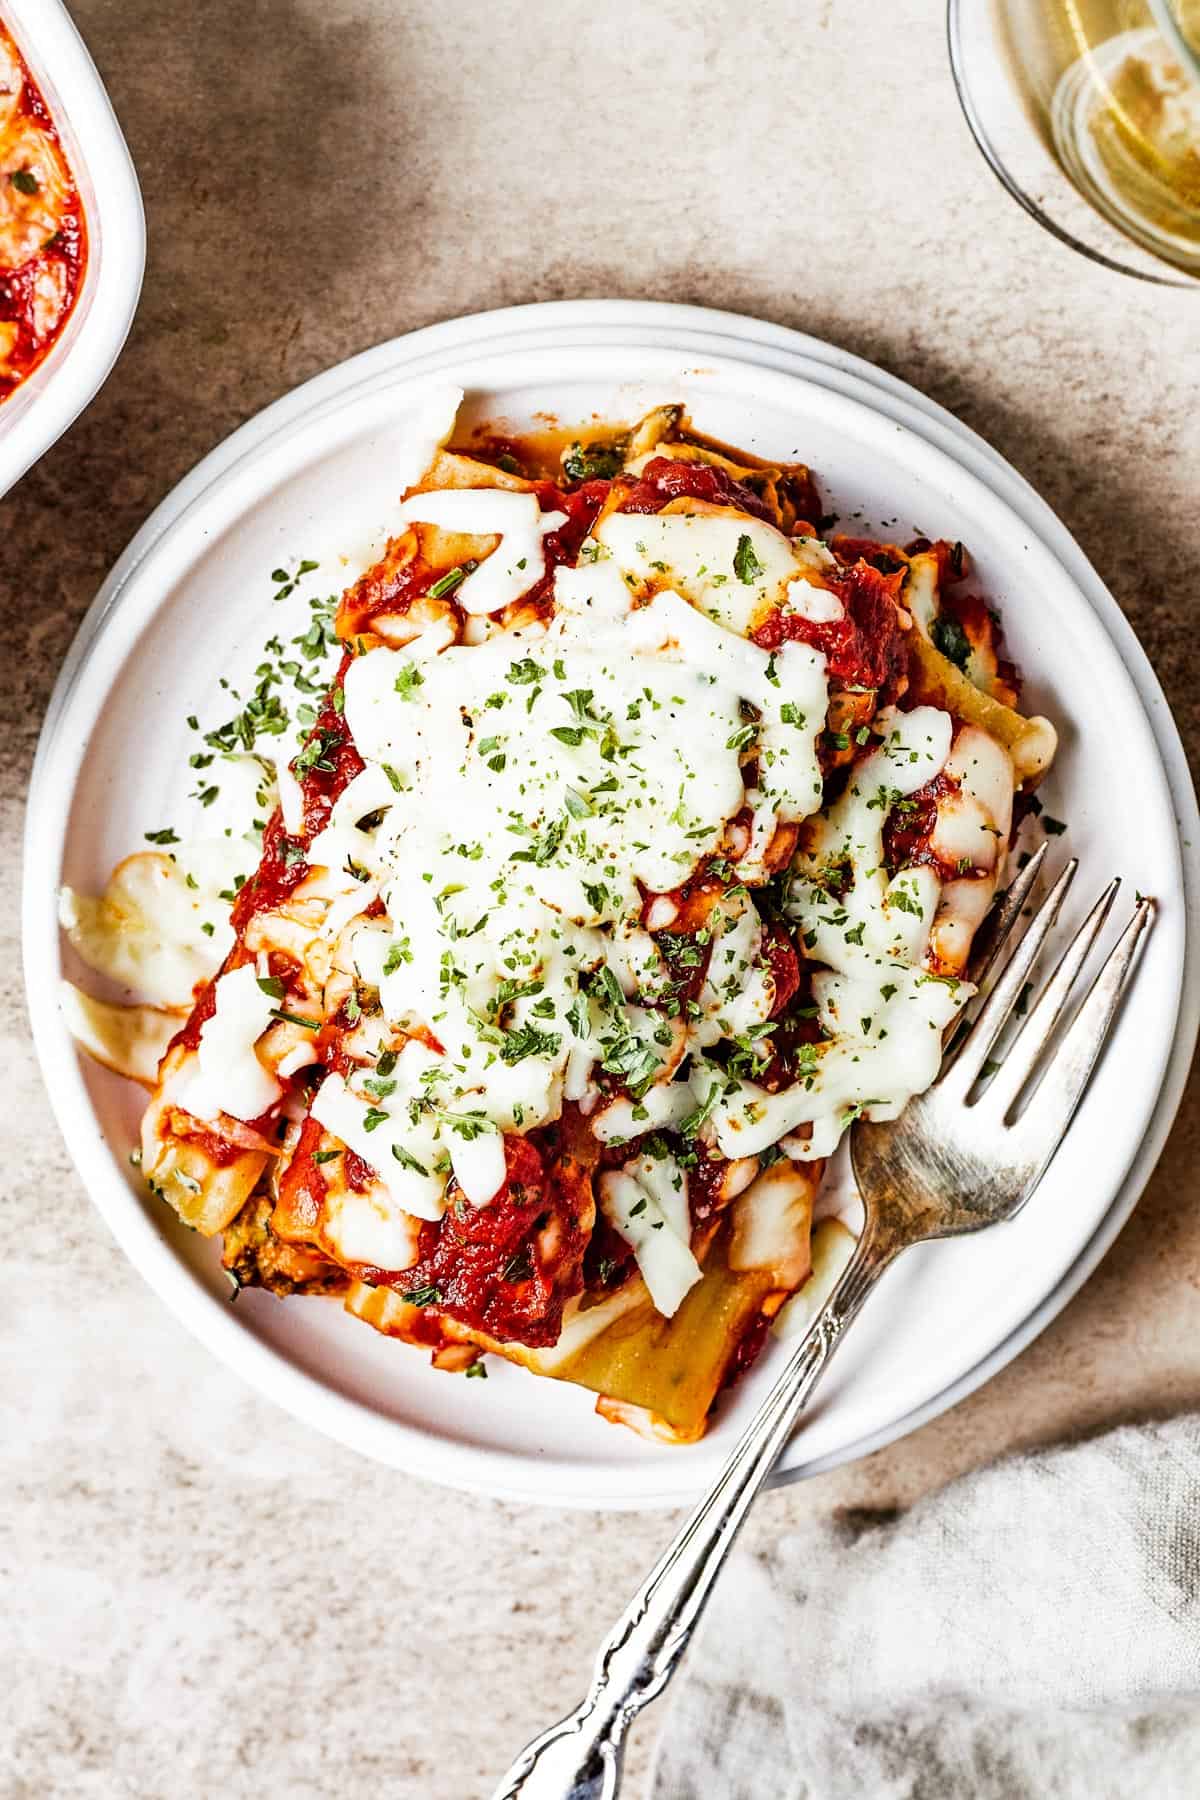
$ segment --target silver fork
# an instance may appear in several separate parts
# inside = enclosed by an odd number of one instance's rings
[[[966,1030],[954,1037],[938,1081],[893,1123],[856,1122],[851,1137],[852,1162],[865,1209],[865,1224],[855,1252],[828,1303],[752,1419],[711,1489],[655,1566],[601,1647],[589,1692],[578,1708],[526,1746],[494,1792],[493,1800],[612,1800],[619,1790],[625,1733],[634,1718],[669,1682],[753,1501],[848,1327],[886,1268],[909,1245],[977,1230],[1013,1218],[1026,1203],[1062,1140],[1113,1023],[1154,905],[1142,898],[1065,1031],[1058,1035],[1069,1000],[1120,884],[1111,882],[1067,947],[997,1067],[988,1062],[1037,964],[1078,866],[1073,859],[1053,884]],[[1044,845],[1009,888],[974,979],[984,982],[1030,899],[1045,853]]]

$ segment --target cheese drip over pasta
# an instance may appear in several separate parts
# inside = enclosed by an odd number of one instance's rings
[[[219,975],[195,1048],[177,1052],[162,1078],[162,1101],[248,1145],[269,1144],[278,1102],[294,1130],[307,1110],[325,1135],[322,1244],[346,1266],[400,1272],[420,1260],[423,1223],[496,1201],[510,1177],[505,1135],[532,1133],[577,1108],[604,1152],[593,1193],[607,1226],[628,1243],[654,1307],[671,1316],[701,1276],[689,1184],[712,1158],[722,1167],[723,1200],[746,1194],[730,1244],[731,1268],[787,1270],[792,1285],[798,1189],[856,1116],[890,1118],[936,1077],[946,1028],[972,989],[954,977],[991,897],[1011,826],[1014,763],[997,738],[934,704],[876,712],[849,734],[834,725],[849,690],[817,647],[762,625],[796,616],[820,626],[847,621],[835,557],[817,538],[789,535],[733,506],[697,504],[653,514],[604,509],[572,566],[554,567],[550,618],[521,603],[555,560],[544,541],[568,519],[527,492],[457,486],[412,493],[403,520],[472,544],[468,557],[414,606],[402,634],[358,638],[335,703],[362,764],[303,853],[307,870],[282,905],[254,916],[240,947],[252,958]],[[233,936],[179,848],[180,862],[143,852],[99,903],[65,892],[64,921],[79,952],[117,979],[173,1000],[218,961]],[[304,837],[304,794],[282,755],[276,789],[286,831]],[[920,855],[896,854],[889,824],[928,811]],[[238,757],[260,813],[272,797],[263,764]],[[318,1029],[338,1016],[338,1057],[328,1066]],[[350,1184],[339,1175],[338,1144],[368,1168]],[[303,1097],[282,1085],[311,1064],[321,1064]],[[826,786],[830,738],[850,754]],[[286,997],[273,955],[299,972]],[[681,945],[696,974],[681,982]]]
[[[813,985],[824,1041],[812,1046],[796,1081],[773,1093],[724,1071],[718,1046],[768,1028],[776,992],[754,893],[775,831],[818,814],[823,792],[816,745],[828,707],[824,656],[791,640],[769,655],[745,636],[760,604],[838,603],[805,580],[826,552],[755,523],[751,582],[734,573],[743,519],[681,514],[646,520],[609,515],[574,567],[556,571],[552,622],[451,644],[436,627],[401,650],[379,646],[356,658],[345,678],[345,717],[365,766],[308,852],[341,967],[379,994],[382,1019],[369,1029],[408,1040],[383,1084],[371,1066],[324,1079],[312,1114],[379,1173],[372,1204],[435,1220],[445,1208],[450,1176],[473,1205],[487,1204],[504,1182],[503,1134],[552,1123],[568,1101],[582,1105],[601,1141],[615,1145],[657,1128],[686,1129],[731,1159],[776,1147],[803,1161],[827,1155],[857,1111],[889,1117],[934,1077],[944,1029],[967,990],[923,967],[941,893],[935,873],[919,867],[890,882],[883,872],[882,831],[892,804],[936,777],[951,755],[951,716],[931,706],[893,715],[844,796],[819,823],[790,889],[790,909],[821,972]],[[643,1157],[600,1185],[601,1207],[631,1245],[659,1310],[673,1312],[700,1271],[689,1249],[686,1171],[669,1157],[656,1168]],[[727,849],[734,820],[749,821],[733,888],[714,904],[704,929],[709,969],[697,1000],[670,1005],[671,975],[653,934],[655,903]],[[626,1090],[605,1102],[596,1086],[602,1073]],[[470,492],[458,493],[456,525],[468,527]],[[840,870],[835,898],[821,871],[833,859]]]
[[[500,1132],[526,1131],[560,1117],[564,1100],[586,1101],[598,1068],[623,1079],[650,1111],[687,1054],[768,1018],[774,993],[759,917],[746,890],[713,909],[710,978],[687,1018],[665,1009],[671,977],[644,917],[649,896],[671,892],[723,846],[729,822],[748,805],[754,820],[748,859],[785,823],[811,814],[822,795],[815,745],[827,703],[823,656],[795,643],[771,657],[666,591],[635,607],[617,565],[600,560],[558,573],[552,625],[431,653],[376,648],[355,660],[345,679],[345,717],[367,768],[341,796],[329,825],[309,850],[321,885],[342,925],[341,953],[359,979],[377,988],[387,1025],[411,1036],[389,1093],[332,1075],[317,1093],[313,1114],[371,1162],[399,1206],[422,1217],[437,1217],[451,1168],[469,1199],[486,1203],[504,1178]],[[747,789],[741,762],[754,740],[759,776]],[[377,893],[388,922],[361,916]]]

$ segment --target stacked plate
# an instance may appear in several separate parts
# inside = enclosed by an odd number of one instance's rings
[[[1196,806],[1178,737],[1154,675],[1116,604],[1061,523],[1003,460],[940,408],[871,366],[799,333],[703,309],[621,302],[582,302],[507,310],[434,327],[377,348],[315,379],[258,416],[202,462],[154,514],[116,566],[84,622],[53,698],[33,779],[26,871],[26,959],[37,1045],[60,1123],[85,1183],[127,1253],[186,1324],[222,1358],[291,1411],[350,1446],[438,1481],[516,1499],[615,1507],[683,1502],[709,1481],[778,1362],[769,1350],[698,1446],[659,1449],[599,1421],[587,1393],[501,1366],[486,1384],[431,1371],[418,1351],[384,1340],[328,1302],[245,1294],[233,1308],[215,1254],[146,1195],[127,1158],[136,1134],[138,1094],[76,1055],[57,1008],[58,979],[74,973],[53,923],[59,882],[98,892],[111,866],[184,803],[189,715],[211,713],[219,676],[248,676],[273,625],[270,570],[301,558],[317,562],[332,589],[387,531],[402,483],[405,428],[431,384],[464,386],[472,415],[527,429],[538,420],[630,419],[663,400],[684,400],[699,428],[758,453],[810,462],[845,529],[904,541],[919,533],[963,539],[1026,679],[1027,704],[1057,721],[1063,745],[1045,803],[1070,829],[1062,841],[1083,863],[1079,911],[1113,873],[1159,899],[1161,911],[1116,1039],[1039,1194],[1020,1220],[984,1237],[927,1247],[891,1271],[785,1455],[777,1478],[787,1480],[868,1452],[953,1404],[1014,1357],[1086,1279],[1132,1209],[1168,1133],[1195,1044],[1200,991],[1188,921],[1198,888]]]

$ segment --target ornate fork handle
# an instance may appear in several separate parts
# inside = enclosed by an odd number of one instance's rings
[[[680,1530],[611,1631],[598,1656],[590,1689],[578,1708],[527,1745],[494,1792],[493,1800],[611,1800],[619,1791],[624,1735],[637,1713],[663,1690],[675,1670],[751,1505],[844,1334],[884,1269],[901,1246],[868,1226],[833,1295],[745,1431],[713,1487]]]

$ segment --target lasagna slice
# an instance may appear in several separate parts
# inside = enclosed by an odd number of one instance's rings
[[[1055,749],[1050,725],[1021,717],[993,615],[971,595],[963,547],[822,537],[820,500],[808,469],[769,465],[703,438],[670,406],[626,432],[475,441],[439,451],[402,501],[383,557],[341,597],[339,667],[266,825],[261,862],[232,905],[232,944],[160,1061],[141,1137],[144,1176],[191,1226],[225,1238],[225,1264],[239,1282],[283,1293],[340,1293],[349,1310],[384,1333],[428,1348],[439,1367],[469,1371],[486,1352],[595,1391],[601,1412],[672,1442],[699,1437],[721,1390],[751,1362],[782,1305],[811,1281],[814,1204],[826,1162],[854,1117],[891,1118],[936,1076],[945,1033],[968,995],[967,958],[1004,866],[1017,798],[1032,791]]]

